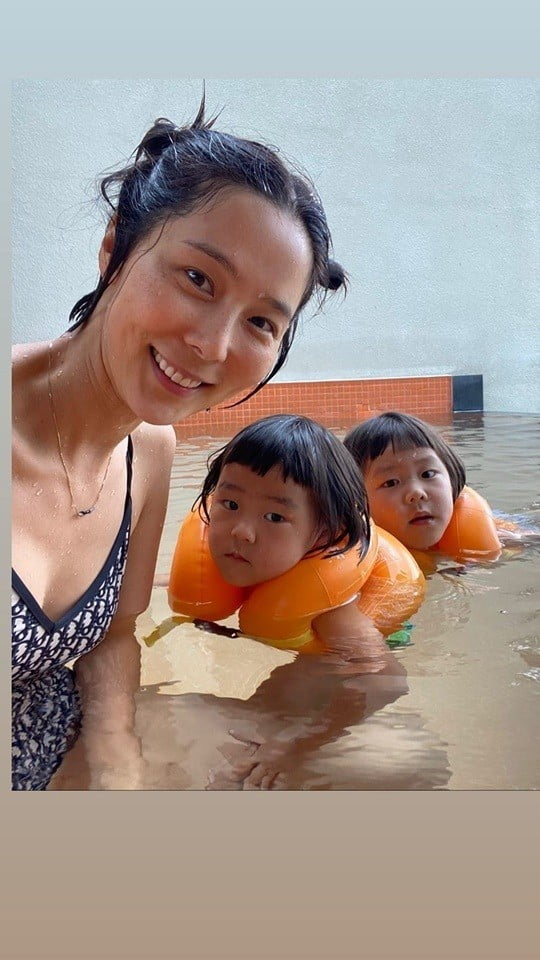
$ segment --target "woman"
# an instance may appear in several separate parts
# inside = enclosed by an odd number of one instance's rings
[[[134,732],[134,694],[139,684],[139,648],[135,636],[135,619],[148,605],[168,495],[170,471],[175,445],[174,423],[243,391],[260,389],[282,366],[292,343],[300,312],[313,295],[343,287],[346,274],[329,256],[331,240],[322,205],[309,181],[288,169],[276,153],[262,145],[215,131],[204,117],[204,98],[194,123],[182,129],[158,119],[136,149],[132,163],[102,180],[101,191],[110,208],[110,218],[99,254],[99,283],[72,308],[70,330],[56,341],[15,347],[13,362],[13,789],[45,789],[58,769],[54,786],[138,787],[141,753]],[[65,665],[76,658],[73,671]]]

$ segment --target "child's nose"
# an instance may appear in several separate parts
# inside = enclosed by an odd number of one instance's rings
[[[253,543],[255,540],[255,530],[252,523],[245,519],[239,519],[234,523],[232,531],[233,537],[244,542]]]
[[[426,494],[423,485],[418,482],[413,482],[415,483],[411,483],[407,489],[406,496],[407,501],[413,503],[421,500],[426,499]]]

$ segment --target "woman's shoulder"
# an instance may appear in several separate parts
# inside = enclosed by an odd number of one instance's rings
[[[135,526],[143,508],[147,508],[150,503],[158,505],[166,501],[168,495],[171,469],[176,443],[174,428],[169,426],[157,426],[142,422],[131,433],[133,448],[133,467],[132,490]]]
[[[132,432],[133,443],[142,451],[151,453],[175,451],[176,443],[176,433],[174,428],[168,424],[164,425],[144,422],[139,424]]]
[[[11,348],[13,361],[24,358],[27,354],[43,347],[43,343],[32,342],[34,343],[13,343]]]
[[[12,345],[11,357],[12,365],[15,371],[28,367],[30,370],[37,360],[38,364],[47,353],[48,348],[48,344],[44,342],[32,342]]]
[[[46,343],[25,343],[12,345],[11,382],[11,388],[14,431],[20,430],[24,431],[27,425],[35,422],[42,415],[45,380],[47,372],[47,355],[48,347]]]
[[[131,434],[132,438],[135,458],[144,463],[149,474],[163,471],[164,466],[170,467],[176,447],[176,435],[173,427],[168,425],[155,425],[144,422],[139,424]]]

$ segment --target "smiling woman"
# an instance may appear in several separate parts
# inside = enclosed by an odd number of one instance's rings
[[[281,368],[292,345],[300,312],[312,296],[345,286],[345,271],[331,259],[331,239],[322,205],[311,182],[295,173],[269,147],[213,130],[213,121],[204,119],[204,99],[193,124],[180,128],[161,118],[149,129],[126,167],[104,178],[100,190],[109,207],[109,221],[99,253],[99,279],[94,290],[82,297],[71,311],[72,328],[54,342],[15,346],[13,361],[13,570],[12,585],[13,715],[13,789],[42,789],[52,787],[134,788],[140,784],[140,747],[134,732],[134,695],[139,683],[139,647],[135,638],[135,620],[148,604],[167,500],[175,437],[171,424],[246,390],[256,392]]]
[[[142,257],[139,250],[131,256],[128,283],[107,288],[95,310],[104,320],[102,333],[107,343],[107,356],[121,359],[121,372],[115,378],[127,404],[144,421],[156,424],[174,423],[203,408],[208,408],[265,380],[275,365],[282,342],[310,280],[313,264],[310,240],[302,224],[277,210],[269,201],[239,188],[231,188],[214,198],[208,206],[155,227],[144,242]],[[103,272],[114,250],[114,226],[105,237],[100,259]],[[148,386],[133,378],[133,368],[142,350]],[[265,258],[260,257],[261,236],[265,236]]]

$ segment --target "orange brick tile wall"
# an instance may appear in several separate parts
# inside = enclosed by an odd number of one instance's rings
[[[452,411],[452,376],[386,379],[348,380],[282,383],[270,383],[251,399],[233,409],[223,406],[214,408],[208,412],[197,413],[175,427],[178,438],[198,436],[230,437],[250,422],[274,413],[296,413],[311,417],[332,428],[345,428],[366,417],[385,410],[395,409],[431,420],[447,417]]]

